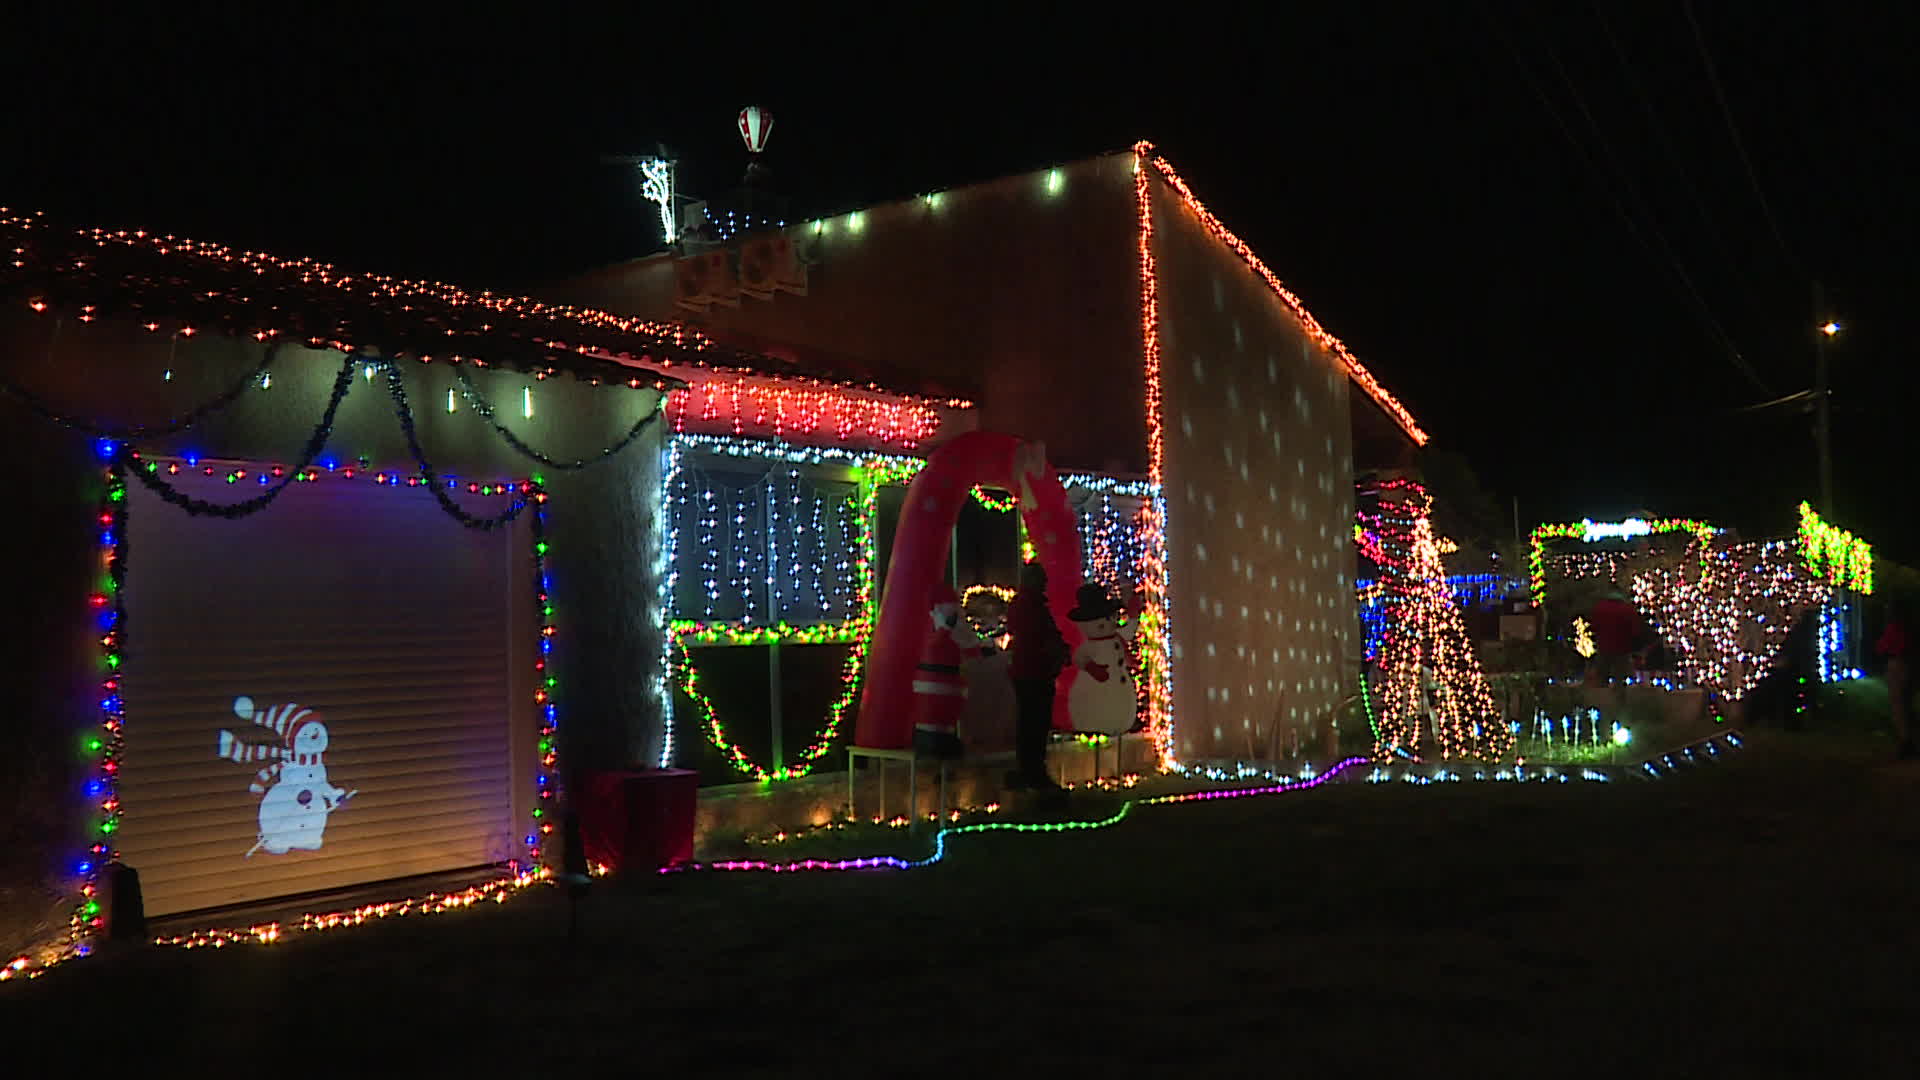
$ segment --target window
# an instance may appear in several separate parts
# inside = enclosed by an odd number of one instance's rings
[[[677,530],[675,618],[754,625],[808,625],[845,620],[853,615],[858,529],[856,488],[842,469],[688,454],[673,482],[671,520]]]

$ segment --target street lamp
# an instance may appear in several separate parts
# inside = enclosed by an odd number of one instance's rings
[[[1828,369],[1827,344],[1841,329],[1840,323],[1830,317],[1817,327],[1819,334],[1815,337],[1816,353],[1815,389],[1815,435],[1818,479],[1822,512],[1831,515],[1835,514],[1831,441],[1830,392]],[[1823,288],[1816,282],[1814,286],[1815,317],[1824,316],[1825,298]]]

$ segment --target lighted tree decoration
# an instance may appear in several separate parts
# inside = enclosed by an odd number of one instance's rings
[[[1809,571],[1789,541],[1770,541],[1713,547],[1706,555],[1706,576],[1690,578],[1682,569],[1649,569],[1632,577],[1630,582],[1636,604],[1659,631],[1675,659],[1676,674],[1730,702],[1740,700],[1768,673],[1796,620],[1807,611],[1828,601],[1832,586]]]
[[[1361,527],[1355,532],[1364,554],[1379,566],[1384,628],[1376,658],[1381,672],[1375,755],[1384,758],[1397,752],[1416,753],[1429,723],[1443,758],[1468,757],[1499,758],[1511,748],[1514,736],[1500,716],[1448,584],[1431,521],[1431,500],[1422,486],[1406,479],[1380,484],[1378,513],[1360,513]]]

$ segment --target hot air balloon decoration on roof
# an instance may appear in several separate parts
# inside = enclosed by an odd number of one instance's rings
[[[757,106],[748,106],[740,110],[738,117],[737,128],[750,154],[747,176],[748,183],[764,179],[765,169],[761,162],[761,155],[769,138],[774,119],[770,110]]]
[[[741,110],[738,117],[738,125],[740,133],[749,152],[757,157],[764,149],[774,121],[772,111],[756,106],[748,106]]]

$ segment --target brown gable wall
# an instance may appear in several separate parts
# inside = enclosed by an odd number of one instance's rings
[[[939,389],[979,401],[978,427],[1043,439],[1060,466],[1137,473],[1146,468],[1132,154],[1115,154],[1061,167],[1055,192],[1045,170],[861,212],[857,231],[849,214],[823,219],[820,232],[802,224],[791,229],[810,266],[808,296],[782,294],[696,315],[673,307],[673,266],[665,259],[640,260],[544,290],[547,298],[651,317],[675,317],[760,341],[906,369],[926,382],[906,389]]]

